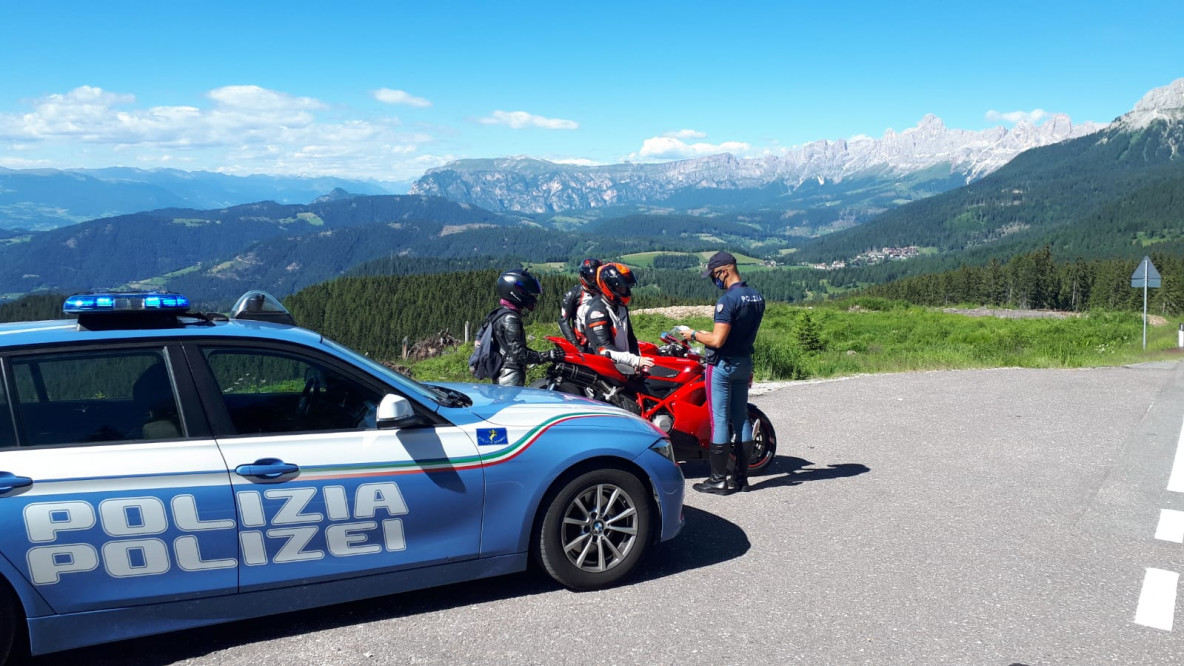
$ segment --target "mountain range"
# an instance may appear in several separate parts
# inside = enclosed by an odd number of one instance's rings
[[[845,221],[857,223],[889,208],[967,184],[999,168],[1023,151],[1094,133],[1106,126],[1093,123],[1074,126],[1067,115],[1055,115],[1039,126],[1021,120],[1013,129],[997,127],[981,131],[948,129],[937,116],[927,115],[915,126],[899,133],[889,130],[879,139],[862,136],[839,141],[818,141],[774,155],[745,159],[725,154],[658,164],[623,164],[595,166],[560,164],[524,157],[458,161],[429,171],[411,186],[410,193],[439,196],[501,212],[524,213],[544,217],[600,209],[619,209],[628,206],[714,213],[742,210],[771,209],[792,212],[818,208],[834,212],[807,227],[821,227],[812,231],[828,231]]]
[[[1061,254],[1117,254],[1143,251],[1148,246],[1184,249],[1184,227],[1178,218],[1184,196],[1184,83],[1184,78],[1145,96],[1135,108],[1104,129],[1025,151],[981,177],[950,169],[954,154],[970,156],[971,151],[941,147],[939,124],[930,121],[930,131],[905,132],[880,147],[924,144],[937,165],[916,156],[911,167],[885,163],[874,166],[866,143],[862,170],[842,173],[837,155],[852,155],[852,147],[818,146],[813,164],[830,164],[836,179],[810,178],[791,187],[796,196],[836,202],[840,189],[849,198],[894,183],[899,200],[863,225],[845,219],[847,229],[819,235],[831,212],[825,205],[813,211],[742,208],[754,191],[776,202],[791,186],[782,180],[754,188],[687,187],[665,200],[690,202],[700,195],[716,197],[717,211],[625,206],[537,214],[491,211],[468,202],[427,195],[359,195],[338,187],[304,199],[312,203],[278,204],[274,191],[262,202],[209,209],[166,208],[102,218],[44,231],[0,230],[0,293],[9,298],[26,293],[134,286],[157,286],[184,290],[196,298],[222,303],[250,288],[266,288],[280,296],[344,274],[433,272],[502,266],[519,261],[563,263],[586,256],[616,257],[647,251],[694,253],[727,247],[776,265],[833,261],[885,246],[921,246],[924,257],[890,264],[896,273],[988,260],[1048,244]],[[748,166],[747,184],[759,184],[754,164],[727,156],[667,165],[621,165],[627,167],[661,166],[668,174],[706,163],[724,173],[729,164]],[[941,173],[946,189],[909,204],[901,191],[920,192]],[[513,159],[517,171],[543,174],[555,164]],[[958,164],[984,166],[995,153],[984,149]],[[885,271],[851,278],[847,284],[888,279],[893,275]],[[776,272],[787,281],[802,273],[796,269]]]
[[[1141,255],[1153,248],[1184,247],[1184,222],[1180,219],[1184,196],[1184,78],[1148,93],[1133,109],[1099,132],[1023,153],[989,175],[966,186],[886,212],[867,225],[804,243],[796,256],[804,261],[828,261],[873,248],[906,245],[932,247],[934,261],[980,263],[991,257],[1004,257],[1046,246],[1063,258]],[[914,270],[927,266],[921,261]]]
[[[875,139],[861,136],[837,141],[820,140],[777,154],[754,159],[740,159],[728,154],[657,164],[625,164],[585,167],[525,158],[464,160],[431,170],[410,186],[410,193],[443,197],[497,212],[534,215],[545,221],[556,216],[571,229],[591,219],[640,212],[683,212],[706,214],[764,209],[787,213],[791,235],[811,236],[859,224],[884,210],[966,184],[999,167],[1021,151],[1097,131],[1099,124],[1073,125],[1067,116],[1055,115],[1039,126],[1021,122],[1011,129],[997,127],[981,131],[947,129],[939,118],[929,114],[914,127]],[[238,176],[210,172],[113,167],[104,169],[34,170],[0,169],[0,229],[44,230],[88,220],[162,208],[215,209],[265,200],[285,204],[307,203],[336,188],[363,195],[397,194],[404,191],[399,183],[380,183],[324,177]]]
[[[66,170],[44,169],[16,170],[0,168],[0,229],[44,230],[89,220],[161,208],[180,208],[213,209],[262,201],[282,203],[306,203],[337,188],[357,194],[388,194],[393,193],[377,183],[328,177],[268,176],[264,175],[234,176],[218,173],[169,169],[146,170],[118,167],[99,169],[76,169]]]

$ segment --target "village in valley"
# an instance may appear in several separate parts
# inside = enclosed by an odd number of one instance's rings
[[[886,261],[905,260],[915,258],[919,253],[919,248],[915,246],[906,246],[904,247],[884,247],[879,250],[871,250],[857,255],[849,260],[838,260],[827,263],[817,263],[809,264],[810,267],[821,270],[832,270],[845,268],[849,266],[858,266],[878,264]]]

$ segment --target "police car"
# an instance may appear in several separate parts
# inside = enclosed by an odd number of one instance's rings
[[[651,544],[674,537],[682,526],[683,479],[664,433],[619,409],[559,393],[483,385],[418,383],[295,324],[279,302],[261,291],[244,294],[229,316],[192,313],[181,294],[141,293],[86,293],[68,298],[63,309],[78,318],[0,326],[0,650],[26,640],[35,654],[522,571],[532,555],[557,582],[578,590],[612,585],[630,572]]]

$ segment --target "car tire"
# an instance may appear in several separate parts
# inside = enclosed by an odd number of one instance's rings
[[[777,447],[776,433],[771,422],[765,414],[750,402],[747,406],[749,420],[752,425],[753,448],[749,462],[749,475],[758,474],[766,470],[772,462],[776,455]]]
[[[24,613],[16,596],[5,583],[0,582],[0,664],[8,664],[9,660],[28,656],[28,648],[23,629]]]
[[[630,573],[643,556],[651,539],[652,527],[652,508],[644,485],[634,474],[618,469],[601,469],[585,473],[565,484],[547,505],[539,533],[537,554],[540,563],[552,578],[566,587],[577,590],[599,589],[614,584]]]

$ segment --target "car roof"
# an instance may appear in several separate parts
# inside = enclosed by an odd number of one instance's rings
[[[67,319],[0,324],[0,351],[17,347],[67,344],[106,341],[126,341],[207,337],[280,340],[310,345],[317,345],[323,339],[320,334],[294,326],[249,320],[216,320],[211,323],[184,316],[181,327],[161,328],[118,328],[103,330],[89,330],[79,327],[76,319]],[[120,315],[103,315],[113,317]]]

